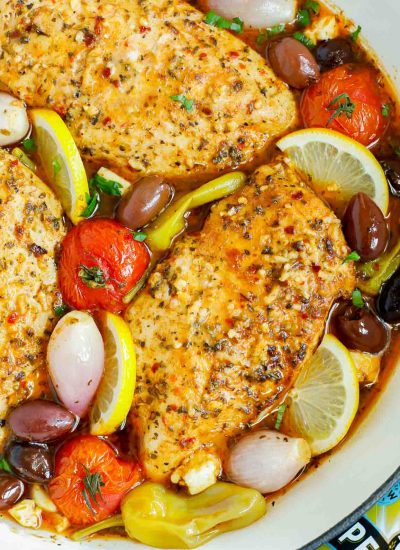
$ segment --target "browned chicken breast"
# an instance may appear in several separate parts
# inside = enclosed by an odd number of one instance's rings
[[[187,485],[190,492],[196,493],[215,481],[228,440],[244,431],[263,412],[277,408],[302,367],[313,354],[322,336],[329,311],[334,300],[351,292],[355,283],[354,268],[342,262],[349,252],[342,233],[340,222],[331,211],[284,161],[278,161],[273,165],[259,168],[241,191],[215,205],[200,235],[184,237],[153,273],[145,289],[127,313],[137,350],[138,373],[136,395],[131,421],[138,437],[140,454],[149,477],[154,480],[164,480],[172,475],[173,482]]]
[[[263,58],[230,33],[204,23],[204,15],[182,0],[74,0],[68,1],[38,0],[32,3],[15,0],[0,0],[0,79],[13,94],[25,100],[29,106],[53,108],[64,117],[85,160],[112,167],[127,177],[144,174],[159,173],[170,178],[201,174],[202,179],[248,162],[265,151],[268,144],[294,124],[296,117],[295,101],[287,86],[276,77]]]
[[[41,391],[46,390],[45,367],[46,352],[48,337],[55,323],[55,315],[53,307],[59,298],[57,291],[57,277],[55,261],[55,250],[65,234],[61,206],[53,194],[31,171],[26,168],[14,157],[0,148],[0,418],[2,422],[0,432],[0,448],[4,438],[4,419],[10,407],[30,397],[40,395]]]

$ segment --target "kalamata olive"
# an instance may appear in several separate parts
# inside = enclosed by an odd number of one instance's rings
[[[343,220],[344,233],[350,247],[354,250],[358,252],[363,261],[368,261],[373,260],[380,256],[384,251],[388,243],[389,237],[389,233],[385,218],[380,209],[370,197],[363,193],[358,193],[352,197],[346,209]]]
[[[387,323],[395,324],[400,323],[400,270],[398,270],[382,287],[376,302],[378,313]]]
[[[0,475],[0,510],[6,509],[12,506],[18,502],[24,493],[25,488],[22,481],[10,475]]]
[[[170,201],[173,195],[173,188],[159,176],[149,176],[141,179],[133,186],[131,191],[122,199],[118,207],[116,214],[117,219],[124,225],[132,229],[137,229],[146,225],[162,211]]]
[[[390,335],[388,330],[384,323],[372,312],[364,308],[360,308],[350,305],[342,312],[334,318],[334,325],[338,336],[342,343],[350,349],[364,352],[374,354],[384,351],[388,343]]]
[[[397,196],[395,197],[400,197],[400,160],[394,160],[388,159],[390,160],[382,160],[381,165],[385,173],[392,195]]]
[[[267,57],[275,73],[291,86],[298,89],[302,89],[319,80],[320,75],[320,71],[315,59],[309,49],[297,40],[290,37],[286,37],[270,42],[267,48]]]
[[[45,442],[54,440],[67,434],[73,427],[76,420],[74,415],[62,406],[50,401],[40,400],[32,400],[24,403],[10,413],[8,420],[10,427],[18,439],[33,442]]]
[[[50,481],[54,474],[54,467],[52,455],[48,446],[44,444],[33,444],[12,442],[6,450],[6,457],[14,472],[25,481],[30,482],[46,483]]]
[[[352,62],[354,59],[354,53],[350,41],[344,38],[336,38],[331,40],[325,40],[318,43],[314,51],[315,57],[321,71],[329,70],[343,64]]]

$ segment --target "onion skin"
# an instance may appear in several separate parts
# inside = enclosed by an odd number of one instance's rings
[[[85,415],[94,397],[102,376],[104,365],[104,347],[101,335],[92,317],[87,313],[79,311],[72,311],[63,317],[57,325],[50,338],[47,356],[50,376],[56,392],[60,400],[69,411],[80,417]]]
[[[298,5],[297,0],[208,0],[208,8],[225,17],[231,19],[238,17],[243,21],[246,27],[251,27],[259,29],[271,27],[277,24],[284,23],[288,23],[294,20],[296,16]]]
[[[14,144],[23,139],[28,133],[30,128],[30,124],[25,106],[23,102],[4,92],[0,92],[0,146],[6,146]]]
[[[289,484],[296,476],[309,462],[311,458],[311,450],[305,439],[288,437],[278,432],[267,430],[261,430],[243,437],[232,449],[225,468],[226,473],[230,480],[238,485],[255,489],[264,494],[274,492]]]

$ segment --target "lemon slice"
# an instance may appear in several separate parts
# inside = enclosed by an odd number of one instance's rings
[[[372,153],[365,147],[358,142],[340,133],[327,129],[313,128],[298,131],[290,134],[278,141],[277,146],[290,157],[295,166],[310,177],[315,191],[324,197],[335,210],[342,211],[352,196],[359,192],[363,192],[372,198],[385,215],[388,211],[389,199],[389,191],[387,181],[382,168]]]
[[[326,335],[317,351],[307,367],[303,370],[293,388],[288,395],[287,406],[283,419],[283,430],[302,437],[307,440],[310,445],[313,456],[319,455],[335,447],[346,435],[353,421],[358,408],[359,400],[359,386],[354,362],[348,350],[333,335]]]
[[[132,404],[134,394],[136,377],[136,357],[130,329],[126,322],[121,317],[107,312],[99,314],[99,323],[104,342],[105,352],[105,364],[103,378],[97,391],[95,401],[90,412],[90,432],[94,435],[107,435],[113,433],[124,422]]]
[[[60,200],[65,211],[72,222],[76,224],[82,219],[81,215],[87,205],[87,197],[89,190],[86,172],[77,147],[67,127],[59,115],[55,111],[44,109],[34,109],[30,111],[33,126],[34,138],[36,142],[39,157],[48,183],[52,186]]]

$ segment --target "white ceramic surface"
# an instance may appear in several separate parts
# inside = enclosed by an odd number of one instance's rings
[[[205,550],[241,550],[248,548],[255,550],[296,550],[306,545],[309,550],[316,548],[311,542],[349,515],[362,504],[393,475],[400,465],[400,367],[394,375],[373,411],[344,446],[312,474],[308,476],[293,488],[270,509],[267,516],[250,528],[224,535],[205,546]],[[363,32],[390,74],[397,80],[396,84],[400,88],[398,73],[400,66],[400,0],[337,0],[335,4],[344,9],[347,15],[363,27]],[[0,550],[54,550],[57,546],[63,550],[94,550],[100,548],[104,550],[126,550],[134,548],[140,550],[148,547],[130,542],[112,540],[87,543],[76,543],[40,532],[26,531],[2,520],[0,524]]]

